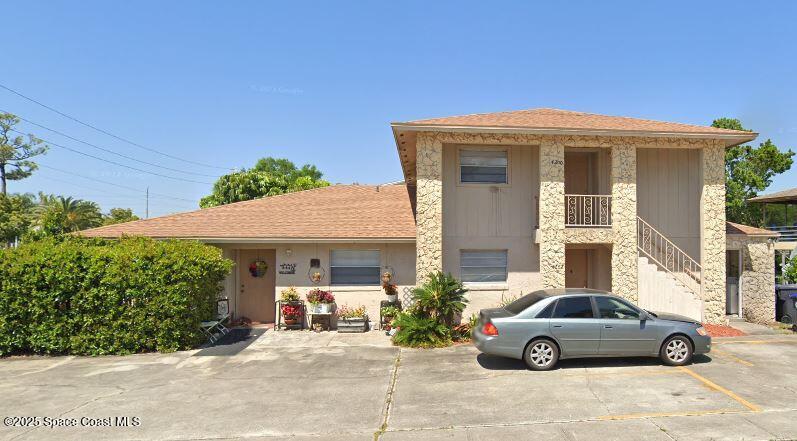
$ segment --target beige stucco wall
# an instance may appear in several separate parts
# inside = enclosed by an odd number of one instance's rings
[[[330,253],[332,249],[353,250],[379,250],[382,267],[392,267],[394,274],[393,282],[399,285],[400,300],[406,287],[413,287],[415,283],[415,243],[281,243],[277,244],[226,244],[220,246],[225,254],[237,262],[236,249],[275,249],[277,269],[275,294],[278,301],[281,290],[294,285],[303,297],[316,286],[309,279],[310,259],[319,257],[321,266],[325,273],[325,278],[319,283],[318,288],[333,291],[338,306],[346,305],[353,306],[362,305],[366,306],[371,322],[377,322],[379,315],[379,302],[386,299],[380,285],[366,286],[348,286],[330,285]],[[240,285],[238,270],[238,263],[225,283],[225,295],[230,299],[231,310],[235,311],[235,307],[238,294],[236,287]],[[296,263],[295,274],[278,274],[281,263]]]
[[[765,237],[756,237],[733,235],[727,237],[727,250],[740,250],[742,257],[742,264],[740,281],[742,314],[747,321],[758,323],[770,323],[775,321],[775,303],[774,299],[775,281],[775,254],[774,245]]]
[[[701,158],[699,149],[683,149],[655,148],[655,149],[637,149],[637,194],[639,215],[671,240],[694,260],[700,262],[700,197],[702,188],[701,177]]]

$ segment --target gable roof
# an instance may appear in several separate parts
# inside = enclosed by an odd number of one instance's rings
[[[185,238],[211,240],[225,240],[250,239],[274,241],[285,240],[330,240],[343,239],[362,240],[366,239],[405,240],[415,240],[415,222],[406,185],[336,185],[214,207],[81,231],[82,236],[114,238],[124,235],[136,235],[160,238]]]
[[[751,236],[774,237],[778,237],[779,233],[772,231],[746,225],[729,222],[726,222],[726,235],[742,235]]]

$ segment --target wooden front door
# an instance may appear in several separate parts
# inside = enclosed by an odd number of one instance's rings
[[[567,249],[565,252],[565,265],[566,273],[565,288],[586,288],[588,284],[588,250],[584,249]]]
[[[238,298],[239,304],[236,315],[246,317],[255,322],[270,323],[275,321],[275,292],[276,270],[276,250],[239,250],[239,272],[240,290]],[[265,261],[269,266],[262,277],[254,277],[250,272],[249,268],[251,264],[258,261]]]

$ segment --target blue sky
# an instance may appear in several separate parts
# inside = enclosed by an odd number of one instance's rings
[[[1,84],[119,136],[184,159],[222,167],[246,167],[267,155],[316,164],[331,182],[381,183],[402,179],[388,122],[469,113],[547,107],[701,124],[722,116],[736,117],[784,149],[797,147],[797,2],[517,2],[153,2],[18,2],[4,9]],[[0,89],[0,108],[92,144],[162,166],[211,176],[203,177],[161,170],[110,155],[33,126],[23,128],[53,142],[143,169],[205,182],[224,170],[168,159],[96,132]],[[195,201],[210,192],[211,185],[170,180],[111,165],[54,146],[40,164],[139,189]],[[11,192],[42,191],[95,200],[106,210],[119,205],[144,215],[144,194],[120,189],[43,167],[33,178],[9,184]],[[189,201],[151,198],[150,216],[196,207]],[[771,191],[797,186],[797,166],[774,181]]]

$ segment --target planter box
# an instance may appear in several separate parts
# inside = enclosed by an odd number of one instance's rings
[[[367,331],[368,325],[368,321],[366,317],[361,317],[363,318],[338,319],[337,324],[337,328],[338,332],[347,333],[363,332]]]
[[[333,304],[329,303],[323,304],[325,303],[319,303],[315,304],[311,304],[311,309],[312,313],[317,314],[328,314],[332,312],[332,308]]]

